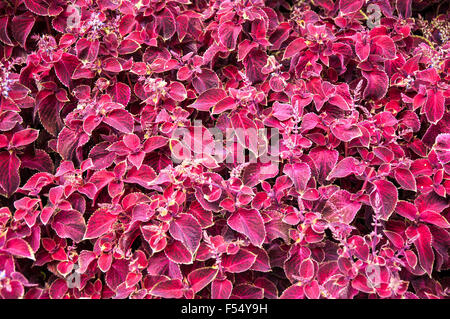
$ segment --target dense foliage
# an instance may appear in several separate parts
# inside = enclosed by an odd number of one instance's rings
[[[0,298],[446,298],[449,294],[449,278],[444,275],[449,268],[450,122],[449,102],[450,34],[448,2],[429,0],[301,0],[295,3],[277,0],[1,0],[0,9]],[[226,137],[219,141],[212,129]]]

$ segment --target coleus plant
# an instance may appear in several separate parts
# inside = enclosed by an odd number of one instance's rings
[[[449,12],[439,1],[407,0],[317,0],[313,1],[255,0],[163,1],[143,0],[9,0],[0,2],[0,298],[54,299],[61,298],[244,298],[448,298],[450,291],[446,272],[450,267],[450,121],[449,100],[450,37]]]

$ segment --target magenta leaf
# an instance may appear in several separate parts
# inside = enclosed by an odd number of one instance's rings
[[[63,105],[56,97],[54,94],[48,94],[46,97],[39,101],[38,106],[38,114],[42,124],[47,131],[51,134],[55,136],[60,132],[63,127],[63,123],[60,116],[60,111]]]
[[[113,225],[116,221],[118,217],[105,210],[100,209],[100,210],[95,211],[88,221],[86,229],[86,233],[84,235],[84,239],[88,239],[97,238],[110,231]]]
[[[290,177],[294,184],[297,191],[299,192],[303,192],[306,190],[307,184],[310,178],[311,174],[311,170],[308,164],[304,163],[296,163],[294,164],[288,164],[284,166],[283,173],[284,173]]]
[[[226,92],[222,89],[220,89],[212,88],[202,93],[194,103],[190,105],[189,106],[196,109],[200,111],[208,111],[211,107],[215,106],[218,102],[227,96]]]
[[[10,142],[11,145],[16,148],[22,147],[32,143],[38,138],[39,132],[38,130],[32,129],[25,129],[14,134]]]
[[[212,282],[211,287],[211,299],[228,299],[230,298],[233,287],[233,286],[230,280],[226,279],[219,280],[217,279]]]
[[[24,3],[27,8],[27,9],[36,14],[39,15],[45,16],[48,15],[48,10],[47,3],[43,0],[24,0]]]
[[[56,62],[54,66],[55,72],[60,81],[67,87],[71,87],[71,81],[72,75],[74,71],[80,62],[79,61],[77,57],[71,54],[65,53],[64,52],[60,61]]]
[[[173,298],[177,299],[182,297],[183,295],[183,286],[182,282],[178,279],[174,279],[172,280],[165,280],[158,283],[151,289],[149,293],[152,295],[159,297],[166,298]]]
[[[387,220],[393,212],[397,204],[398,198],[398,192],[396,187],[391,182],[384,180],[379,180],[372,182],[375,187],[370,196],[370,203],[375,209],[380,211],[382,220]]]
[[[196,219],[190,215],[186,214],[180,214],[173,220],[170,226],[169,230],[171,235],[176,239],[182,242],[189,250],[193,255],[198,248],[202,236],[202,232],[201,227]]]
[[[367,81],[367,85],[364,91],[364,98],[369,99],[377,100],[382,98],[386,95],[388,86],[388,82],[389,78],[385,72],[376,70],[378,71],[364,72],[363,70],[362,74]]]
[[[317,147],[310,151],[309,155],[313,161],[318,172],[319,181],[324,181],[331,171],[335,166],[338,159],[339,153],[335,150],[329,150],[323,147]]]
[[[25,48],[26,46],[26,41],[29,34],[35,23],[35,19],[31,14],[25,13],[24,14],[17,16],[13,16],[15,17],[11,20],[14,26],[15,27],[11,28],[14,39],[23,47]]]
[[[199,268],[189,273],[188,277],[187,277],[191,287],[194,291],[196,293],[200,291],[212,282],[216,277],[218,273],[218,268],[216,267],[202,267],[204,268]]]
[[[296,39],[289,44],[286,49],[284,53],[283,58],[284,59],[290,58],[296,55],[300,52],[307,47],[307,46],[304,39],[300,38],[298,39]]]
[[[349,224],[353,221],[357,213],[361,207],[361,203],[356,201],[352,200],[351,195],[348,191],[342,190],[338,190],[327,201],[323,210],[323,217],[327,220],[331,222],[340,222],[344,223]]]
[[[450,228],[450,224],[445,217],[436,212],[430,211],[425,211],[420,213],[419,220],[424,222],[427,223],[435,225],[441,228]]]
[[[34,260],[35,260],[35,256],[33,251],[30,245],[24,240],[20,238],[13,238],[8,240],[2,249],[3,250],[15,256],[23,258],[28,258]]]
[[[427,92],[427,98],[425,104],[423,108],[427,118],[431,123],[436,124],[440,120],[441,120],[445,112],[445,98],[442,91],[434,89],[429,89]]]
[[[86,230],[86,226],[85,221],[81,213],[75,210],[67,210],[58,212],[53,218],[51,223],[52,227],[60,237],[65,238],[69,238],[76,242],[80,242],[83,238],[84,234]]]
[[[173,15],[169,9],[165,8],[157,15],[158,24],[158,31],[165,40],[169,39],[175,34],[176,30],[176,23]]]
[[[344,14],[348,14],[353,13],[359,10],[360,10],[364,3],[364,1],[360,0],[353,1],[349,0],[339,0],[339,7],[342,13]]]
[[[128,111],[121,109],[117,109],[112,111],[105,117],[103,121],[107,124],[116,129],[124,133],[131,133],[133,132],[134,124],[134,120],[132,116]]]
[[[131,90],[129,86],[128,85],[121,82],[118,82],[112,86],[108,89],[108,92],[111,96],[114,102],[121,104],[125,106],[127,105],[130,100],[131,94]]]
[[[365,168],[366,167],[355,158],[353,157],[347,157],[343,159],[338,163],[336,165],[329,174],[326,179],[331,180],[335,178],[341,178],[346,177],[352,174],[358,175],[362,174]]]
[[[51,285],[49,291],[49,295],[51,299],[63,299],[64,296],[67,292],[68,290],[67,281],[61,278],[57,278]]]
[[[182,242],[175,240],[173,240],[173,242],[168,244],[164,251],[167,257],[173,262],[177,264],[191,264],[192,262],[192,258],[193,258],[192,254],[189,250]]]
[[[394,175],[396,180],[404,189],[413,191],[417,191],[417,188],[416,181],[413,175],[409,169],[403,168],[399,168],[394,171]]]
[[[409,227],[406,231],[406,234],[409,239],[413,241],[418,253],[420,265],[428,274],[431,278],[435,256],[432,247],[432,241],[433,237],[428,227],[424,225],[420,225],[416,227],[414,226]]]
[[[251,209],[239,208],[236,212],[232,213],[227,222],[230,227],[234,230],[248,237],[251,243],[256,246],[260,246],[263,244],[266,234],[263,220],[259,212],[255,209]]]
[[[245,69],[246,75],[251,82],[254,83],[259,82],[264,80],[266,76],[261,72],[262,68],[266,65],[268,56],[264,51],[257,49],[252,49],[249,53],[244,60]]]
[[[19,169],[21,163],[19,159],[15,153],[4,152],[0,152],[0,188],[4,190],[8,196],[12,195],[16,191],[19,186],[20,182]]]
[[[284,290],[280,297],[280,299],[304,299],[305,294],[304,287],[300,286],[302,285],[295,284],[289,287]]]
[[[236,254],[232,255],[228,255],[223,258],[222,265],[227,272],[234,273],[240,273],[250,269],[255,262],[257,257],[256,254],[244,249],[240,249]]]
[[[223,45],[230,50],[234,50],[236,46],[237,39],[242,30],[242,26],[238,25],[236,25],[232,22],[225,22],[220,25],[218,29],[218,37],[222,45]]]

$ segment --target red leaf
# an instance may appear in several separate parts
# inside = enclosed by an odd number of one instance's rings
[[[28,10],[38,15],[44,16],[48,16],[48,7],[47,3],[43,0],[24,0],[24,3]]]
[[[302,38],[298,38],[291,42],[286,48],[284,52],[283,59],[283,60],[289,58],[290,58],[298,54],[304,49],[307,47],[307,46],[304,39]]]
[[[239,285],[234,287],[232,294],[232,295],[241,299],[262,299],[263,295],[263,289],[259,287],[254,286],[250,284],[241,284]]]
[[[250,209],[240,208],[229,217],[227,222],[230,227],[234,230],[238,232],[247,236],[252,244],[256,246],[261,246],[264,241],[266,233],[263,219],[258,211],[254,209]]]
[[[245,70],[247,78],[253,83],[260,82],[264,80],[268,75],[263,74],[261,70],[266,65],[268,57],[265,51],[258,49],[252,49],[249,53],[244,60]]]
[[[3,250],[15,256],[23,258],[28,258],[34,260],[35,260],[34,252],[33,251],[30,245],[24,240],[20,238],[12,238],[7,241],[5,245],[2,249]]]
[[[169,9],[165,8],[156,16],[158,21],[157,26],[159,34],[166,40],[170,39],[175,34],[176,30],[176,23],[173,15]]]
[[[384,35],[379,35],[381,36],[377,36],[372,39],[372,43],[380,48],[382,52],[382,56],[387,59],[395,59],[396,55],[396,47],[394,42],[391,38],[391,37]]]
[[[395,247],[395,248],[400,249],[404,247],[404,241],[402,237],[402,236],[395,232],[386,230],[383,230],[383,231],[387,237],[392,243]]]
[[[97,58],[100,44],[99,40],[94,40],[82,38],[80,39],[79,39],[76,45],[77,56],[81,61],[94,62]]]
[[[131,92],[131,90],[129,86],[121,82],[118,82],[112,86],[108,88],[108,92],[109,94],[112,98],[113,102],[119,103],[125,106],[127,105],[130,100]]]
[[[436,212],[430,211],[425,211],[420,213],[419,219],[424,222],[432,224],[441,228],[450,228],[450,224],[445,217]]]
[[[302,280],[306,281],[310,281],[313,278],[315,273],[315,269],[313,261],[309,258],[307,258],[302,261],[299,267],[299,274]]]
[[[84,239],[90,239],[97,238],[110,231],[112,226],[117,220],[117,216],[112,214],[104,209],[99,209],[93,213],[89,220],[87,224],[86,234],[84,235]]]
[[[192,79],[192,85],[197,92],[199,94],[200,94],[206,91],[206,90],[219,87],[220,81],[217,75],[214,71],[205,68],[201,68],[201,73],[196,73]]]
[[[200,245],[200,241],[202,237],[202,231],[201,227],[196,219],[190,215],[186,214],[179,214],[172,222],[170,225],[169,231],[173,238],[178,240],[182,242],[189,250],[193,255]]]
[[[167,298],[175,298],[177,299],[182,297],[183,295],[183,285],[180,279],[174,279],[172,280],[168,280],[162,281],[156,284],[149,292],[150,294],[158,297]]]
[[[427,89],[427,99],[423,109],[429,122],[436,124],[440,120],[441,120],[445,112],[445,98],[442,91],[435,88]]]
[[[198,268],[188,274],[187,278],[191,287],[194,291],[195,294],[211,283],[216,277],[218,273],[218,268],[216,267],[204,267],[202,268]]]
[[[336,150],[330,150],[323,147],[316,147],[309,152],[309,155],[313,161],[317,169],[318,173],[318,180],[321,182],[325,181],[327,177],[331,171],[336,165],[339,154]]]
[[[409,169],[403,168],[398,168],[394,171],[394,175],[396,180],[401,186],[403,188],[406,190],[417,191],[417,188],[416,181],[413,175]]]
[[[9,17],[7,16],[3,16],[1,17],[0,18],[0,41],[9,46],[14,46],[14,45],[10,38],[8,34],[8,23]]]
[[[416,219],[418,212],[416,206],[406,201],[402,200],[398,201],[395,209],[397,213],[398,214],[412,221]]]
[[[11,28],[14,39],[24,48],[26,48],[26,41],[29,34],[34,25],[35,21],[35,17],[34,17],[28,12],[25,13],[21,15],[15,16],[14,16],[12,20],[12,24],[15,26]]]
[[[71,83],[71,79],[75,69],[80,63],[80,62],[77,57],[71,54],[67,53],[63,53],[63,54],[60,60],[54,64],[55,73],[59,79],[66,87],[70,87]]]
[[[134,121],[133,117],[128,111],[121,109],[115,109],[107,114],[107,115],[103,120],[105,123],[118,130],[124,133],[132,133],[134,128]]]
[[[295,186],[295,189],[299,192],[303,192],[306,190],[307,184],[311,176],[311,170],[308,164],[304,163],[295,163],[293,164],[286,164],[283,169],[283,173],[289,176],[290,178],[293,182]]]
[[[345,15],[356,12],[357,11],[361,9],[364,3],[364,1],[362,0],[339,0],[339,7],[342,13]]]
[[[133,40],[129,39],[124,39],[126,40],[123,40],[118,48],[118,52],[120,55],[124,55],[133,53],[139,49],[141,47],[139,43]]]
[[[57,100],[56,95],[52,94],[48,94],[47,96],[42,99],[37,99],[38,114],[42,124],[47,131],[51,134],[55,136],[60,132],[64,125],[61,119],[60,114],[61,107],[63,106],[63,103]]]
[[[39,132],[38,130],[32,129],[25,129],[14,134],[10,142],[11,145],[16,148],[22,147],[32,143],[38,138]]]
[[[21,117],[17,112],[10,111],[0,112],[0,131],[8,131],[12,129],[17,123],[22,123],[23,121]]]
[[[115,259],[110,268],[106,274],[105,280],[108,287],[115,291],[119,285],[125,282],[129,267],[127,261],[123,259]]]
[[[21,164],[19,159],[15,153],[10,153],[5,151],[0,153],[0,188],[6,192],[7,196],[11,196],[15,192],[19,186],[20,182],[19,169]]]
[[[410,18],[412,13],[412,0],[397,0],[396,3],[396,8],[398,13],[405,19]]]
[[[209,111],[210,108],[214,106],[221,100],[227,96],[226,92],[222,89],[218,89],[214,88],[206,91],[201,94],[193,104],[192,104],[188,106],[196,109],[200,111]]]
[[[81,134],[70,129],[66,127],[64,127],[58,135],[57,150],[63,159],[71,159],[79,143]]]
[[[450,163],[450,134],[448,133],[442,133],[437,136],[433,148],[434,149],[439,160],[443,165],[449,163]],[[428,169],[432,169],[429,167],[432,165],[428,165]],[[431,173],[429,174],[424,174],[427,175],[431,175]]]
[[[372,182],[375,188],[370,195],[370,203],[375,209],[379,209],[383,220],[388,220],[390,216],[393,212],[397,204],[398,198],[398,192],[396,187],[391,182],[384,180],[379,180]]]
[[[331,126],[331,130],[334,136],[340,140],[344,142],[349,142],[354,139],[359,137],[363,135],[359,127],[351,122],[350,120],[340,119],[336,120]]]
[[[231,123],[239,143],[246,148],[248,148],[257,158],[258,154],[258,128],[253,120],[246,115],[242,113],[235,113],[231,118]]]
[[[305,292],[304,291],[304,287],[297,284],[295,284],[285,289],[280,297],[280,299],[304,299]]]
[[[234,99],[231,97],[225,97],[225,98],[219,101],[213,108],[211,112],[213,114],[220,114],[228,110],[231,110],[235,108],[236,107],[236,103]]]
[[[192,263],[192,259],[193,257],[189,250],[188,250],[182,242],[175,240],[171,243],[167,244],[166,248],[164,250],[165,253],[168,258],[173,262],[179,264],[188,264]]]
[[[319,286],[316,280],[313,280],[305,285],[304,290],[305,290],[305,294],[308,298],[309,299],[319,299],[320,295],[320,291]]]
[[[144,164],[138,169],[134,166],[129,170],[126,179],[124,179],[125,182],[130,183],[135,183],[145,188],[149,188],[152,184],[150,183],[156,178],[156,174],[154,170],[149,166]]]
[[[81,213],[75,210],[67,210],[58,212],[53,218],[52,224],[51,222],[52,227],[61,238],[69,238],[78,243],[82,240],[86,229],[85,221]]]
[[[330,222],[340,222],[350,224],[353,220],[361,207],[361,203],[357,201],[351,200],[351,193],[345,190],[338,190],[329,198],[324,207],[322,213],[324,218]]]
[[[253,265],[256,260],[257,255],[249,251],[241,248],[236,254],[232,255],[227,255],[223,257],[222,261],[222,265],[227,272],[234,273],[240,273],[245,271],[249,269]]]
[[[329,174],[326,179],[327,181],[331,180],[335,178],[341,178],[346,177],[352,174],[358,175],[358,176],[362,174],[363,173],[365,169],[365,165],[359,162],[356,158],[352,157],[347,157],[343,159],[338,163],[336,165]]]
[[[187,97],[187,93],[186,89],[183,84],[182,84],[178,82],[172,82],[169,87],[169,89],[167,93],[169,97],[178,102],[184,101]]]
[[[369,72],[362,71],[362,74],[367,81],[367,85],[364,91],[363,95],[364,99],[370,99],[377,100],[382,98],[386,95],[388,87],[389,79],[386,73],[382,71],[377,70]]]
[[[227,279],[219,280],[215,279],[212,283],[211,288],[211,299],[228,299],[230,298],[233,287],[231,281]]]
[[[409,239],[414,241],[414,244],[417,250],[419,258],[419,262],[421,266],[428,274],[431,278],[433,268],[434,260],[434,253],[432,247],[432,235],[428,227],[422,224],[423,225],[409,227],[406,231],[406,234]]]
[[[52,283],[49,289],[49,295],[51,299],[62,299],[67,292],[68,290],[67,284],[66,280],[59,278]]]
[[[256,259],[250,269],[253,270],[261,272],[270,272],[271,270],[270,262],[269,257],[266,251],[263,249],[252,246],[248,247],[248,250],[255,254],[256,254]]]
[[[232,22],[231,21],[227,21],[227,22],[220,24],[218,28],[218,36],[219,40],[224,46],[230,50],[234,50],[236,46],[237,39],[242,30],[242,26],[240,25],[236,25]]]

